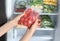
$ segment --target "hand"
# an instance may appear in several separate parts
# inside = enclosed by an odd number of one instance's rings
[[[18,22],[20,19],[24,14],[20,14],[22,15],[19,15],[13,19],[13,23],[16,25],[18,25]]]
[[[23,36],[20,40],[21,41],[29,41],[32,36],[34,33],[36,29],[37,28],[39,23],[37,22],[40,20],[37,19],[33,25],[32,25],[30,29],[29,27]]]
[[[33,25],[29,28],[27,30],[35,31],[36,29],[36,27],[37,29],[39,25],[40,27],[40,19],[37,18],[37,19]]]

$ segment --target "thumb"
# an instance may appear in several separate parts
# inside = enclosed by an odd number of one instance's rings
[[[38,20],[37,18],[34,24],[33,23],[34,26],[38,25]]]
[[[31,29],[36,29],[38,26],[38,20],[37,18],[35,22],[31,27]]]

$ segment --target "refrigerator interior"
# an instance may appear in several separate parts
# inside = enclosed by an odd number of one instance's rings
[[[41,15],[40,16],[45,16],[45,15],[48,15],[51,19],[54,26],[53,28],[37,28],[36,31],[32,37],[30,41],[36,41],[37,40],[37,41],[54,41],[55,40],[55,32],[57,27],[57,21],[58,21],[58,13],[41,13]],[[25,28],[16,28],[17,27],[11,29],[8,33],[7,35],[8,37],[7,37],[7,41],[19,41],[20,38],[24,35],[25,31],[27,30]],[[10,17],[8,17],[8,19],[12,19],[12,17],[16,16],[16,15],[21,14],[20,12],[14,12],[15,8],[14,6],[15,6],[15,2],[16,0],[10,1],[9,5],[11,3],[12,5],[9,8],[13,9],[13,10],[12,9],[10,14],[12,15]],[[7,16],[10,16],[7,14]],[[20,0],[19,0],[20,1]],[[25,0],[26,1],[26,0]],[[12,3],[11,2],[12,2]],[[8,13],[9,13],[9,12]]]

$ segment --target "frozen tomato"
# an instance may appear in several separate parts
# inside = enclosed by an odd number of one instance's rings
[[[32,22],[35,22],[36,18],[36,16],[33,16],[32,18]]]
[[[27,17],[29,15],[25,14],[24,13],[24,17]]]
[[[27,17],[24,21],[23,25],[27,26],[27,21],[28,21]]]
[[[33,14],[36,16],[38,16],[38,12],[33,11]]]
[[[22,25],[24,21],[24,17],[21,17],[19,21],[20,24]]]
[[[27,24],[28,22],[28,26],[29,28],[32,24],[32,20],[28,20]]]
[[[33,9],[29,8],[25,11],[25,14],[30,14],[30,13],[32,10]]]
[[[28,23],[26,22],[25,21],[23,25],[28,26]]]
[[[32,16],[34,15],[32,10],[28,15],[29,16],[33,17]]]

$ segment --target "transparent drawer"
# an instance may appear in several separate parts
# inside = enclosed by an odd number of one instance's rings
[[[46,31],[40,30],[36,30],[36,32],[35,32],[30,40],[31,41],[37,41],[35,40],[42,41],[52,41],[53,40],[53,36],[54,30],[53,31],[49,31],[45,30]],[[20,39],[24,34],[26,31],[26,29],[21,29],[23,28],[19,29],[15,29],[14,36],[15,41],[16,40],[20,40]]]

